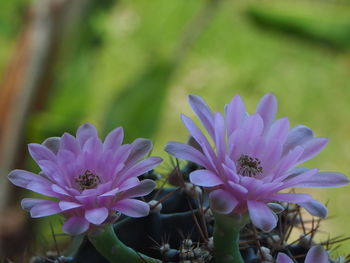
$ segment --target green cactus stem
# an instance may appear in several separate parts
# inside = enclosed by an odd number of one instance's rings
[[[120,241],[115,233],[112,225],[108,225],[105,227],[97,230],[91,233],[89,233],[88,237],[90,241],[101,255],[102,255],[111,263],[126,263],[124,262],[133,263],[161,263],[161,261],[147,256],[137,252],[124,244]]]
[[[238,217],[229,216],[217,213],[214,212],[215,223],[214,228],[214,252],[215,262],[226,263],[245,263],[240,253],[239,246],[239,234],[241,229],[248,223],[249,219],[247,216],[236,216]]]

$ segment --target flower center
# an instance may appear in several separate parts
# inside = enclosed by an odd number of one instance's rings
[[[86,189],[93,189],[97,187],[97,185],[99,185],[101,181],[99,176],[94,174],[89,170],[85,170],[84,174],[78,176],[75,180],[75,181],[79,186],[81,191],[85,190]]]
[[[243,176],[254,177],[257,175],[261,174],[263,171],[260,160],[258,158],[254,158],[247,155],[241,155],[239,159],[238,160],[238,174],[242,175]]]

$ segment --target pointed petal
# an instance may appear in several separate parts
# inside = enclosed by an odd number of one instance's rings
[[[210,206],[211,208],[216,211],[223,214],[228,214],[233,211],[233,209],[237,206],[238,202],[233,195],[221,189],[218,189],[213,191],[209,194],[209,198]]]
[[[36,182],[50,184],[50,181],[49,181],[45,178],[39,175],[23,170],[15,169],[9,173],[8,178],[14,185],[24,188],[27,188],[28,184],[32,182]]]
[[[260,101],[257,107],[256,111],[261,117],[263,119],[265,130],[269,127],[274,119],[277,112],[277,101],[275,96],[271,93],[269,93],[264,96]]]
[[[149,213],[150,208],[148,204],[142,201],[134,199],[124,199],[119,201],[114,205],[113,209],[118,211],[127,216],[132,217],[143,217],[148,215]]]
[[[34,160],[37,162],[41,161],[42,160],[47,160],[54,161],[56,158],[54,153],[49,149],[45,146],[40,144],[33,143],[28,145],[29,152],[33,159]]]
[[[143,157],[152,149],[153,145],[151,141],[147,139],[139,138],[138,138],[131,144],[132,148],[129,156],[126,162],[127,162],[128,165],[131,166],[141,159]]]
[[[207,162],[205,157],[201,152],[194,148],[186,144],[184,144],[176,142],[169,142],[165,147],[165,151],[170,154],[177,158],[193,162],[201,166],[208,168]]]
[[[268,132],[267,133],[267,141],[269,141],[272,139],[278,140],[282,142],[284,142],[286,139],[288,134],[289,128],[289,122],[288,118],[283,118],[276,120],[271,126]]]
[[[314,138],[308,141],[304,144],[302,146],[304,149],[304,151],[301,157],[299,158],[298,163],[301,163],[306,161],[310,159],[322,151],[322,150],[326,145],[328,141],[328,139],[324,138]]]
[[[108,216],[108,209],[105,207],[99,207],[91,209],[85,211],[85,219],[89,222],[93,224],[98,225],[102,224],[106,219]]]
[[[223,182],[217,175],[212,172],[208,170],[197,170],[195,171],[190,173],[190,181],[194,184],[200,186],[209,187],[216,186],[222,184],[223,184]]]
[[[36,199],[26,198],[21,201],[21,205],[23,209],[29,211],[31,215],[31,217],[36,218],[48,216],[62,212],[58,204],[58,202],[48,200],[40,199]]]
[[[215,135],[215,139],[216,151],[219,159],[222,160],[223,160],[226,152],[226,144],[225,140],[226,138],[225,121],[223,117],[220,113],[216,113],[215,116],[215,132],[214,130]]]
[[[85,218],[78,216],[73,216],[67,220],[64,224],[62,228],[63,232],[73,236],[81,234],[87,231],[89,227],[89,223]]]
[[[139,197],[147,195],[153,191],[155,189],[156,185],[154,181],[149,179],[144,179],[146,180],[142,180],[138,185],[127,190],[123,193],[123,198],[130,198]]]
[[[60,148],[61,152],[63,150],[69,151],[75,155],[78,155],[81,149],[79,143],[75,137],[67,133],[64,133],[61,139],[61,143]]]
[[[232,134],[235,130],[241,126],[246,116],[246,112],[244,103],[239,95],[236,95],[232,100],[228,106],[227,109],[226,115],[227,125],[228,135]]]
[[[109,150],[116,150],[122,143],[124,135],[124,132],[122,127],[118,127],[109,133],[106,137],[103,144],[104,151]]]
[[[74,202],[64,201],[60,201],[58,204],[61,210],[64,211],[80,207],[83,205],[81,204],[79,204]]]
[[[131,177],[136,177],[145,173],[153,169],[162,162],[162,158],[158,157],[150,157],[148,158],[143,160],[139,162],[128,170],[125,173],[122,177],[124,180]]]
[[[327,253],[322,246],[313,246],[308,252],[306,257],[305,259],[305,263],[328,263],[329,261],[328,255]]]
[[[297,164],[297,162],[302,155],[304,150],[303,147],[299,146],[297,146],[285,155],[281,160],[275,172],[275,178],[280,177],[283,175],[284,175],[286,174],[284,173]]]
[[[254,225],[265,232],[269,232],[277,226],[277,218],[276,216],[267,205],[261,202],[249,200],[247,202],[250,217]]]
[[[279,252],[281,253],[278,253],[276,261],[276,263],[293,263],[293,260],[289,258],[286,254]],[[317,261],[313,262],[315,263]]]
[[[312,139],[314,135],[313,136],[313,131],[309,128],[300,124],[289,131],[285,144],[284,143],[283,154],[284,154],[288,152],[297,146],[299,146]]]
[[[293,187],[298,187],[317,188],[321,188],[340,187],[346,185],[350,182],[345,175],[339,173],[333,172],[320,172],[310,177],[306,177],[305,180],[302,180],[298,183],[293,185]]]
[[[49,149],[55,154],[57,154],[58,151],[60,147],[60,142],[61,138],[57,137],[49,137],[51,138],[47,138],[42,144],[43,145]]]
[[[85,123],[78,128],[77,132],[76,137],[82,147],[90,138],[97,138],[98,136],[96,128],[92,124],[88,123]]]
[[[326,218],[328,213],[328,209],[321,203],[315,200],[311,200],[311,201],[303,203],[299,203],[298,205],[299,205],[307,210],[311,215],[316,216],[322,218]]]
[[[295,193],[278,193],[270,195],[267,197],[272,201],[288,202],[295,203],[307,202],[311,200],[312,198],[309,194]]]
[[[264,123],[262,118],[258,114],[254,114],[254,115],[249,116],[245,121],[243,125],[243,129],[245,132],[243,140],[245,140],[244,143],[245,143],[256,137],[261,135],[264,129]]]
[[[189,102],[193,110],[196,114],[206,130],[207,130],[210,136],[214,139],[215,135],[214,122],[214,118],[213,114],[206,103],[204,101],[201,97],[194,95],[189,95]]]

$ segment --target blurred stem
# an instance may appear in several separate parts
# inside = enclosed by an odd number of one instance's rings
[[[247,216],[237,216],[236,218],[233,216],[229,216],[217,213],[214,212],[215,223],[214,228],[214,254],[216,262],[221,263],[244,263],[243,259],[240,253],[239,246],[239,234],[241,229],[247,224],[249,220]]]
[[[90,241],[101,255],[102,255],[111,263],[162,263],[158,260],[139,253],[127,246],[119,240],[115,233],[112,225],[107,225],[107,226],[94,232],[89,234],[88,237]]]

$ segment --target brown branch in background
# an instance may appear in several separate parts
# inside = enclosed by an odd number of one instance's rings
[[[48,92],[53,82],[53,70],[58,58],[59,49],[64,37],[74,26],[83,13],[90,0],[78,0],[74,1],[64,0],[37,0],[29,7],[27,16],[24,22],[24,26],[17,40],[12,57],[9,62],[4,75],[0,82],[0,203],[0,256],[12,259],[20,259],[23,255],[23,251],[30,251],[31,244],[35,235],[33,234],[34,228],[31,222],[20,208],[19,201],[22,190],[11,186],[6,177],[9,171],[15,167],[23,167],[24,157],[22,153],[27,151],[23,137],[28,118],[31,112],[44,108]]]

